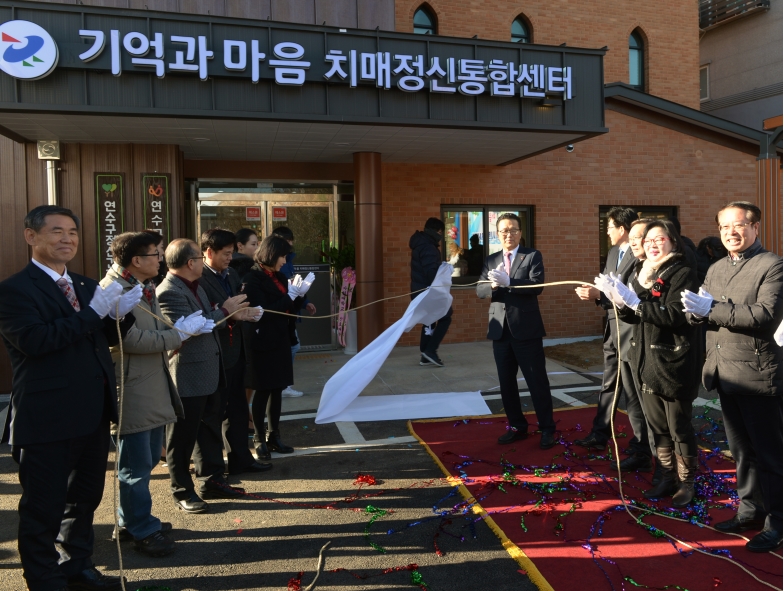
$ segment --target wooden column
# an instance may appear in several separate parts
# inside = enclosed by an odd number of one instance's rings
[[[379,153],[369,152],[354,153],[355,199],[355,212],[357,291],[357,302],[358,306],[383,298],[383,256],[381,222],[382,217],[381,170],[381,158]],[[382,333],[384,326],[384,314],[383,303],[359,309],[357,313],[358,325],[357,330],[358,346],[360,350]]]
[[[764,248],[779,255],[782,255],[782,233],[784,229],[782,225],[782,174],[781,159],[774,157],[761,158],[757,160],[758,178],[758,204],[762,212],[762,218],[760,226],[760,239]]]

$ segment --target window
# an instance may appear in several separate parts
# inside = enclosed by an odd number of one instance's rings
[[[612,206],[600,206],[599,211],[600,253],[599,273],[603,271],[605,266],[608,252],[611,247],[610,240],[607,234],[607,214]],[[637,213],[639,218],[667,219],[673,217],[677,217],[677,207],[671,206],[631,206]]]
[[[511,41],[518,43],[531,43],[531,33],[530,35],[531,28],[525,19],[522,16],[515,19],[512,24],[511,31]]]
[[[531,206],[449,206],[442,206],[441,218],[445,225],[444,241],[442,247],[443,259],[454,266],[453,285],[474,283],[481,273],[486,257],[501,250],[502,246],[496,231],[496,220],[502,213],[514,213],[520,216],[522,224],[520,246],[533,247],[533,219]]]
[[[629,42],[629,84],[639,90],[644,91],[644,44],[641,36],[636,30],[630,35]]]
[[[413,21],[415,34],[433,35],[437,34],[436,19],[431,10],[425,5],[423,5],[415,12]]]
[[[710,99],[709,87],[709,66],[705,65],[700,68],[700,101],[706,101]]]

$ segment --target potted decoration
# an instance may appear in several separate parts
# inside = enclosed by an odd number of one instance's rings
[[[355,354],[357,350],[357,329],[356,310],[351,309],[356,282],[355,263],[355,246],[347,245],[341,248],[331,247],[327,255],[332,272],[333,288],[333,293],[337,295],[337,308],[338,314],[336,326],[337,339],[346,354]]]

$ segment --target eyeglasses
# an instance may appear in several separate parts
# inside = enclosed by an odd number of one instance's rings
[[[207,259],[205,258],[207,257],[201,256],[197,257],[192,257],[188,260],[201,260],[202,262]]]
[[[719,230],[723,233],[728,232],[732,229],[739,231],[750,225],[753,222],[735,222],[729,225],[720,225]]]
[[[160,253],[156,252],[156,253],[145,254],[137,255],[135,256],[144,257],[151,257],[153,256],[158,257],[159,260],[162,260],[164,257],[164,255]]]
[[[502,230],[498,231],[498,234],[503,236],[510,235],[516,235],[518,234],[522,231],[518,229],[504,229],[506,230]]]
[[[609,223],[607,227],[608,231],[610,229],[618,229],[618,226],[613,225],[609,225]]]
[[[628,242],[634,244],[639,243],[643,241],[642,237],[629,237]]]
[[[665,236],[659,236],[652,239],[647,239],[643,240],[643,246],[649,246],[653,244],[660,246],[670,239]]]

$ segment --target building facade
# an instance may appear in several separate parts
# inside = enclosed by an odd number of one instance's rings
[[[599,4],[468,0],[266,0],[126,0],[74,3],[0,1],[0,30],[15,40],[0,45],[23,53],[23,44],[5,24],[23,20],[39,25],[56,39],[60,59],[49,74],[34,81],[0,71],[0,206],[7,229],[0,270],[4,278],[22,267],[30,256],[17,231],[26,211],[51,199],[74,210],[84,220],[80,253],[70,268],[98,278],[106,268],[106,246],[119,231],[155,227],[167,237],[194,236],[207,227],[255,227],[261,235],[284,223],[295,229],[299,265],[323,278],[314,285],[321,310],[331,309],[335,296],[323,252],[355,245],[359,304],[409,290],[409,237],[431,216],[445,219],[444,258],[455,262],[455,316],[446,343],[485,339],[487,306],[465,285],[475,279],[477,260],[498,248],[493,219],[504,210],[523,215],[526,244],[543,251],[547,280],[592,280],[606,255],[606,211],[612,205],[629,205],[649,215],[678,216],[685,234],[695,241],[717,233],[712,215],[722,204],[735,199],[755,200],[772,212],[780,210],[780,152],[769,134],[700,112],[699,19],[695,6],[673,0],[649,8],[615,0]],[[602,332],[602,311],[579,301],[569,287],[547,289],[539,300],[550,337],[597,335]],[[358,311],[360,347],[401,316],[408,300],[404,297]],[[335,345],[330,321],[315,321],[299,330],[308,347]],[[779,225],[765,230],[768,246],[781,253]],[[49,141],[59,141],[60,160],[46,160]],[[6,360],[2,387],[11,383]],[[410,333],[401,344],[415,344]]]

